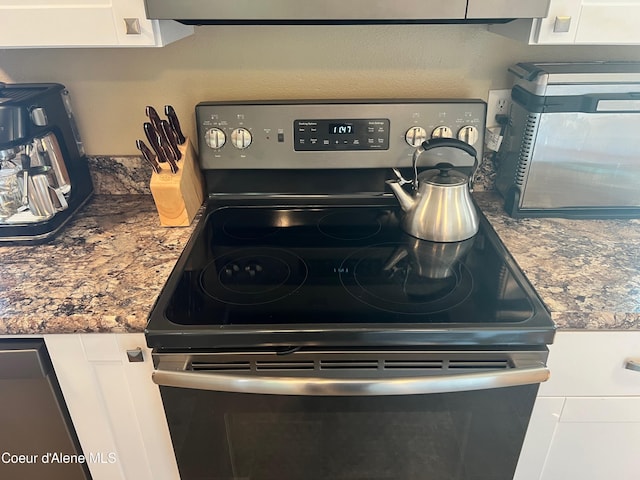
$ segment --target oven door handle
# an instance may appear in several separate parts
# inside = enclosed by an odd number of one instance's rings
[[[551,373],[545,365],[541,365],[513,368],[505,370],[458,374],[384,378],[342,378],[286,377],[209,373],[199,373],[184,371],[154,370],[152,376],[154,383],[161,386],[238,393],[312,396],[377,396],[430,394],[481,390],[540,383],[546,381]]]

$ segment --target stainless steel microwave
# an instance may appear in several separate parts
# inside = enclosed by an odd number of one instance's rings
[[[492,23],[505,22],[519,18],[545,17],[548,11],[550,0],[449,0],[444,2],[439,0],[383,0],[379,1],[363,0],[316,0],[312,2],[296,0],[145,0],[147,17],[151,19],[170,19],[189,24],[331,24],[380,23]]]
[[[516,78],[512,91],[512,105],[497,160],[496,189],[505,197],[505,210],[515,217],[563,217],[588,218],[629,217],[640,219],[640,62],[584,62],[580,63],[522,63],[509,68]]]

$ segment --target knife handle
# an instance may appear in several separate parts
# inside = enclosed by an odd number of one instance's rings
[[[171,172],[172,173],[177,173],[179,169],[175,159],[174,159],[171,150],[164,146],[160,148],[166,149],[165,150],[165,155],[169,164]]]
[[[157,112],[154,107],[150,106],[146,106],[145,111],[146,115],[149,119],[150,122],[159,134],[162,130],[161,129],[161,120],[158,113]]]
[[[171,105],[165,105],[164,110],[172,129],[175,134],[176,140],[179,145],[183,145],[186,141],[186,138],[182,132],[179,120],[176,113],[174,109]]]
[[[169,146],[172,151],[174,160],[179,160],[182,158],[182,154],[179,150],[176,137],[172,128],[167,120],[161,120],[161,124],[162,132],[167,141]]]
[[[143,158],[150,164],[152,168],[155,173],[160,173],[161,169],[156,159],[156,156],[149,148],[144,142],[143,140],[136,140],[136,144],[137,148],[141,151]]]
[[[153,126],[150,122],[145,122],[143,126],[146,137],[150,144],[152,149],[156,154],[159,162],[163,163],[167,161],[166,155],[160,144],[157,132]]]

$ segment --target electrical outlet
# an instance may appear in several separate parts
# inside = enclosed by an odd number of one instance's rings
[[[498,90],[490,90],[488,95],[486,125],[487,128],[496,127],[500,125],[496,120],[496,115],[503,114],[508,116],[511,106],[511,89],[502,89]]]

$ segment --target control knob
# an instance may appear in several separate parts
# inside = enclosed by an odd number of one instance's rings
[[[458,139],[467,143],[471,145],[475,144],[478,139],[479,135],[478,129],[475,126],[469,125],[461,128],[458,133],[457,136]]]
[[[208,146],[213,149],[220,149],[226,142],[226,136],[223,130],[216,128],[211,128],[205,132],[205,141]]]
[[[453,136],[453,132],[451,128],[447,126],[443,125],[436,127],[433,131],[431,135],[431,138],[452,138]]]
[[[405,141],[412,147],[416,148],[420,146],[427,138],[427,133],[425,129],[421,127],[414,126],[407,131],[405,135]]]
[[[233,146],[239,149],[244,149],[250,146],[252,142],[252,135],[250,131],[245,128],[235,128],[231,133],[231,142]]]

